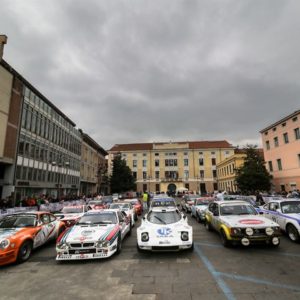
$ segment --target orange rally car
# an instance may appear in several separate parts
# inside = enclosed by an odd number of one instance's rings
[[[30,257],[32,250],[44,244],[52,239],[56,239],[65,229],[64,223],[58,220],[53,214],[46,212],[25,212],[23,213],[18,213],[6,216],[0,220],[0,266],[10,263],[17,262],[21,263],[25,261]]]

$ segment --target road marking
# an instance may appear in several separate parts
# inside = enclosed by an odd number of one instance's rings
[[[223,248],[225,247],[219,244],[209,243],[207,243],[197,242],[198,245],[210,247],[217,248]]]
[[[280,284],[265,280],[261,279],[258,279],[254,277],[237,275],[229,274],[227,273],[217,272],[216,271],[217,275],[225,277],[232,279],[243,281],[247,281],[252,282],[258,284],[263,284],[280,288],[288,289],[298,291],[300,291],[300,287],[298,286],[288,285],[284,284]]]
[[[235,300],[235,298],[231,290],[227,285],[223,279],[221,277],[220,273],[216,271],[212,264],[211,263],[201,250],[200,247],[200,246],[197,242],[195,245],[195,250],[200,259],[201,259],[209,271],[216,281],[218,285],[221,289],[228,300]]]

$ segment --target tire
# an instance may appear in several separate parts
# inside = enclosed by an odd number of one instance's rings
[[[33,245],[32,241],[28,240],[27,240],[23,242],[19,249],[17,257],[17,261],[18,263],[22,263],[28,260],[31,255],[32,249],[33,249]]]
[[[230,247],[231,245],[230,241],[228,240],[224,231],[222,229],[220,232],[220,236],[222,244],[224,247]]]
[[[206,219],[205,223],[205,227],[207,230],[208,231],[212,231],[212,228],[210,223],[209,222],[208,223]]]
[[[134,216],[134,220],[137,221],[138,219],[138,215],[136,213]]]
[[[299,242],[300,236],[299,238],[299,233],[295,226],[291,224],[288,224],[286,230],[288,236],[290,240],[292,240],[294,242]]]
[[[186,250],[189,252],[193,252],[194,250],[194,244],[193,242],[191,247]]]
[[[120,254],[122,249],[122,244],[121,235],[119,235],[117,242],[117,249],[116,254]]]
[[[130,220],[129,232],[126,234],[129,236],[131,236],[132,228],[132,224]]]

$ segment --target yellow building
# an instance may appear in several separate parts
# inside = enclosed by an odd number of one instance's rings
[[[239,149],[235,149],[234,154],[217,164],[218,187],[219,190],[230,192],[237,192],[236,179],[237,174],[236,170],[241,167],[244,163],[244,162],[246,155],[244,150]]]
[[[173,142],[151,143],[127,144],[119,144],[115,145],[108,151],[109,155],[108,161],[109,171],[111,175],[112,162],[114,155],[120,154],[130,168],[136,180],[138,192],[146,191],[155,192],[160,192],[175,191],[181,188],[186,188],[191,191],[204,194],[217,190],[217,173],[216,168],[217,164],[234,153],[234,148],[226,141],[194,141],[190,142]]]

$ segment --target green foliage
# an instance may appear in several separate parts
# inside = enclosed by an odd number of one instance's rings
[[[112,174],[110,178],[110,182],[111,192],[114,193],[120,193],[128,191],[135,190],[136,188],[136,184],[130,168],[126,165],[126,161],[122,159],[120,154],[116,155],[115,156],[113,162],[113,170]]]
[[[257,191],[269,191],[271,187],[271,182],[272,176],[270,175],[265,167],[265,163],[262,155],[257,149],[257,145],[247,145],[245,149],[246,156],[245,161],[243,166],[237,170],[237,175],[236,182],[239,190],[244,193],[249,193],[253,194]]]

